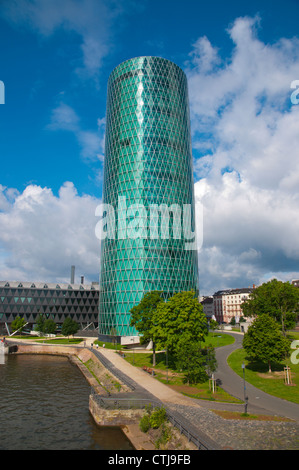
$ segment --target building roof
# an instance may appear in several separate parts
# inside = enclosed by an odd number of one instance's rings
[[[229,289],[217,291],[218,292],[214,293],[214,296],[225,295],[232,295],[246,293],[251,293],[253,290],[253,288],[241,288],[237,289]]]
[[[61,289],[65,290],[69,289],[78,290],[99,290],[99,283],[85,284],[55,283],[39,282],[17,281],[0,281],[0,288],[6,287],[15,288],[22,288],[27,289],[31,288],[44,289]]]
[[[213,297],[211,296],[207,296],[209,297],[204,297],[201,301],[202,304],[208,304],[213,303]]]

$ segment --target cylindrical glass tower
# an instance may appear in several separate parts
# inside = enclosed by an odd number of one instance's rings
[[[101,255],[99,317],[99,337],[105,339],[106,335],[129,336],[137,333],[130,325],[130,309],[140,301],[145,293],[154,290],[161,291],[166,299],[178,292],[192,290],[198,291],[197,247],[188,248],[187,237],[191,238],[190,232],[195,232],[194,191],[187,81],[184,72],[174,63],[159,57],[138,57],[124,62],[114,69],[109,78],[108,87],[103,195],[103,202],[112,208],[113,217],[108,220],[115,222],[115,231],[111,226],[102,242]]]

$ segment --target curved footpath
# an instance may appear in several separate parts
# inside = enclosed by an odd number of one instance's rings
[[[172,411],[178,413],[204,436],[209,440],[214,441],[218,448],[225,449],[246,450],[299,449],[299,443],[298,439],[299,433],[299,406],[270,396],[247,384],[247,394],[249,398],[248,412],[259,414],[267,414],[291,418],[291,422],[278,421],[238,420],[229,420],[222,418],[212,411],[218,409],[244,411],[244,404],[238,405],[193,399],[185,396],[173,390],[142,370],[130,364],[112,350],[101,348],[101,353],[116,367],[163,403]],[[244,392],[242,379],[229,368],[226,361],[227,356],[234,350],[241,347],[242,336],[233,334],[236,340],[233,345],[222,347],[217,350],[217,356],[219,372],[216,376],[221,380],[221,387],[233,395],[243,400]],[[251,401],[254,405],[250,405]]]
[[[247,410],[249,413],[268,414],[289,418],[299,422],[299,405],[273,396],[266,393],[246,382],[246,368],[245,371],[245,379],[246,395],[248,398],[248,406]],[[234,350],[242,348],[243,333],[227,333],[234,337],[235,341],[233,344],[216,349],[216,357],[218,365],[218,369],[215,374],[215,378],[218,379],[220,386],[231,395],[244,401],[244,380],[229,367],[227,363],[227,358]],[[242,405],[242,409],[244,410],[244,405]]]

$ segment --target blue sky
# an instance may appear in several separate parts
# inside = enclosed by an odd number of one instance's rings
[[[260,283],[274,276],[286,280],[299,277],[298,212],[299,159],[298,154],[298,108],[290,103],[290,83],[299,78],[298,1],[220,1],[208,2],[189,0],[112,1],[96,0],[2,0],[0,6],[0,79],[5,83],[5,104],[0,106],[0,278],[14,280],[69,280],[70,265],[76,264],[78,278],[82,273],[89,280],[98,279],[99,243],[94,234],[96,206],[101,200],[107,80],[113,68],[126,59],[142,55],[162,56],[177,63],[187,74],[189,86],[196,198],[204,209],[202,242],[199,251],[201,293],[208,294],[222,288],[247,286]]]

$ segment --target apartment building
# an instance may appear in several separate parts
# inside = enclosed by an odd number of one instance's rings
[[[199,300],[203,307],[203,311],[207,318],[210,319],[212,318],[214,313],[213,306],[213,296],[202,296],[204,297],[200,297]]]
[[[218,323],[230,323],[233,317],[238,323],[240,318],[243,314],[241,307],[242,303],[247,299],[255,287],[255,285],[251,288],[230,289],[218,291],[213,295],[213,313]]]

